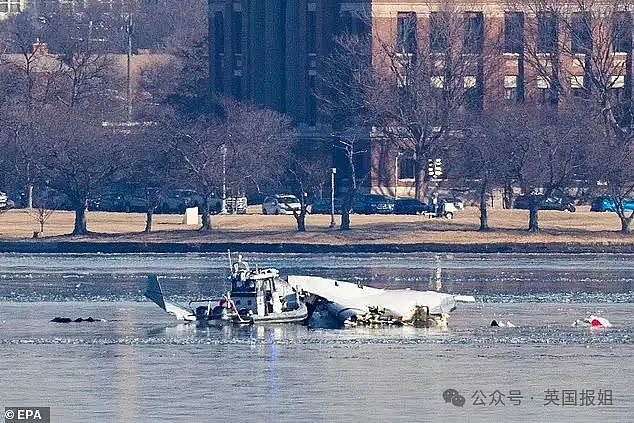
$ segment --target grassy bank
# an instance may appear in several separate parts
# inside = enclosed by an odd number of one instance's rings
[[[210,234],[200,233],[197,228],[183,225],[181,215],[155,215],[155,232],[148,234],[142,233],[145,223],[144,214],[91,212],[87,216],[89,229],[93,234],[86,237],[69,237],[73,224],[73,212],[55,212],[45,226],[45,236],[36,243],[65,242],[160,244],[273,244],[302,246],[331,246],[345,248],[357,246],[369,246],[366,250],[378,249],[382,246],[390,247],[407,246],[412,250],[430,248],[435,250],[450,246],[477,247],[496,245],[525,246],[527,250],[546,251],[550,249],[589,251],[601,251],[605,246],[609,250],[634,250],[634,237],[619,235],[619,219],[612,213],[594,213],[583,207],[575,213],[544,211],[539,213],[542,230],[538,235],[526,232],[528,212],[520,210],[491,210],[489,219],[493,232],[478,233],[479,216],[477,208],[467,208],[452,220],[432,219],[420,216],[352,216],[352,230],[343,232],[329,227],[330,217],[326,215],[307,216],[307,233],[297,233],[293,216],[263,216],[255,213],[239,216],[213,216],[214,231]],[[39,225],[26,210],[13,210],[0,215],[0,238],[4,241],[28,241]]]

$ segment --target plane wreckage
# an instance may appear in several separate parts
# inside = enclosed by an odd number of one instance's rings
[[[454,295],[430,291],[419,291],[407,289],[380,289],[353,283],[312,276],[289,276],[288,281],[308,307],[310,316],[309,325],[314,326],[402,325],[411,325],[424,327],[447,325],[449,313],[456,309],[456,302],[475,302],[475,298],[471,296]]]
[[[301,323],[319,327],[337,327],[367,325],[409,325],[425,327],[440,325],[445,326],[450,313],[455,309],[457,302],[475,302],[474,297],[447,294],[434,291],[421,291],[406,289],[381,289],[337,280],[311,276],[289,276],[286,280],[281,278],[277,269],[251,269],[241,256],[234,263],[229,255],[231,289],[222,298],[190,301],[189,306],[182,306],[166,300],[157,276],[149,275],[146,296],[164,310],[178,319],[206,324],[258,324]]]

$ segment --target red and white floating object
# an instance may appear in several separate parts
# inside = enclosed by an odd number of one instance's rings
[[[577,320],[573,322],[572,326],[588,327],[595,328],[603,328],[612,327],[612,325],[608,319],[594,315],[590,315],[582,320]]]

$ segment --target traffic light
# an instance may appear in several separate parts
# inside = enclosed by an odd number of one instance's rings
[[[428,174],[430,177],[434,177],[434,169],[435,171],[434,163],[432,159],[428,159]]]
[[[436,179],[440,178],[443,174],[442,167],[442,160],[438,158],[436,159],[428,159],[428,175],[432,178]]]
[[[440,158],[436,158],[434,162],[434,175],[436,178],[440,178],[441,177],[443,173],[442,168],[442,162]]]

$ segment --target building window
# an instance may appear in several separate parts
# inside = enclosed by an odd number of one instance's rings
[[[307,13],[307,24],[306,28],[307,32],[307,50],[308,54],[317,54],[317,20],[316,3],[309,3]]]
[[[508,75],[504,77],[504,81],[505,99],[511,101],[517,101],[517,83],[518,77],[514,75]]]
[[[578,97],[587,97],[588,92],[585,88],[584,81],[584,76],[576,76],[574,75],[570,77],[570,85],[573,96]]]
[[[467,54],[480,54],[483,52],[484,36],[484,17],[482,12],[467,12],[464,16],[464,38],[463,51]]]
[[[482,110],[482,97],[480,88],[478,85],[477,76],[464,76],[465,102],[465,106],[467,110],[472,111],[477,111]]]
[[[216,53],[225,54],[224,33],[224,17],[222,12],[215,12],[214,17],[214,37],[215,45],[214,45]]]
[[[608,94],[612,100],[618,103],[621,102],[626,101],[626,95],[625,97],[626,92],[625,87],[625,78],[624,74],[619,76],[612,76],[610,81],[609,90]]]
[[[0,0],[0,13],[17,13],[21,12],[22,8],[21,6],[22,0]]]
[[[399,54],[395,61],[396,82],[398,87],[401,88],[407,87],[410,83],[410,79],[408,77],[410,71],[411,61],[412,54],[408,54]]]
[[[430,83],[432,88],[440,90],[444,89],[445,81],[445,80],[444,76],[431,76],[431,78]]]
[[[544,76],[537,76],[538,99],[538,103],[543,106],[549,105],[553,104],[552,98],[551,85],[550,79]]]
[[[368,32],[368,28],[361,16],[357,13],[349,10],[341,11],[341,20],[340,24],[341,28],[341,32],[351,35],[356,36],[365,36]]]
[[[572,29],[571,49],[573,54],[587,54],[592,52],[592,37],[591,16],[589,12],[579,12],[574,14],[573,12],[571,21]]]
[[[450,47],[450,43],[448,31],[448,21],[447,14],[443,12],[432,12],[430,15],[430,48],[433,53],[444,53],[448,51]]]
[[[547,78],[543,76],[537,76],[537,88],[540,89],[549,89],[550,87],[550,80]]]
[[[540,12],[537,14],[538,24],[538,44],[537,48],[539,53],[547,53],[551,54],[557,52],[558,36],[558,22],[557,15],[551,12]]]
[[[610,84],[610,88],[616,89],[619,88],[624,88],[625,86],[625,76],[621,75],[619,76],[612,76],[611,79]]]
[[[399,12],[397,19],[397,48],[400,53],[415,54],[418,48],[417,35],[418,28],[417,15],[413,12]]]
[[[223,74],[224,62],[225,46],[224,17],[222,12],[214,12],[214,70],[215,84],[216,91],[221,91],[223,83]]]
[[[310,127],[315,127],[317,123],[317,101],[316,94],[316,71],[312,70],[313,71],[309,71],[308,80],[308,88],[309,92],[308,99],[308,122],[307,122]]]
[[[415,162],[412,156],[404,155],[399,157],[398,164],[398,179],[402,180],[405,179],[415,179]]]
[[[240,100],[242,99],[242,71],[240,70],[235,70],[234,73],[232,81],[232,94],[235,99]]]
[[[242,47],[243,21],[242,17],[243,15],[240,7],[235,7],[241,5],[236,4],[233,11],[232,16],[232,38],[231,42],[232,46],[232,52],[235,54],[243,54]]]
[[[522,54],[524,46],[524,12],[505,12],[504,47],[504,53]]]
[[[617,12],[614,16],[612,31],[612,38],[613,48],[615,52],[628,53],[632,53],[632,16],[630,12]]]

